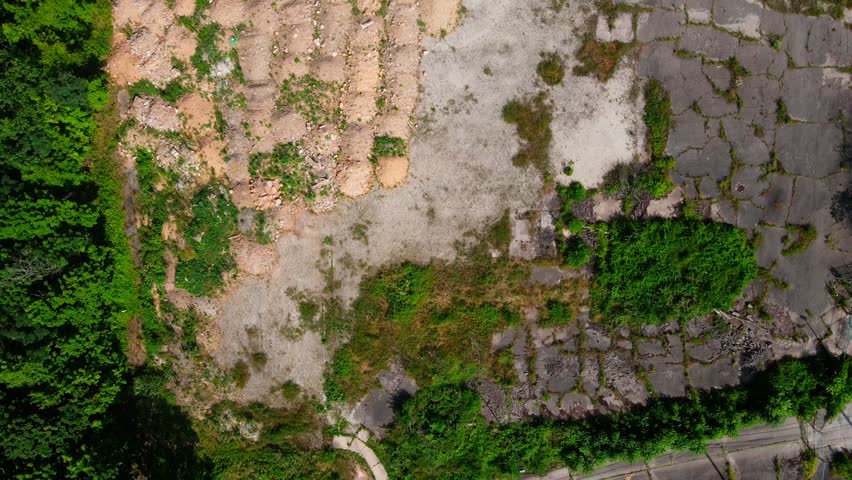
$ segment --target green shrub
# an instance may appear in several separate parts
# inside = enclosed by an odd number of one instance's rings
[[[541,59],[537,66],[536,71],[539,76],[546,84],[551,86],[561,84],[564,78],[564,69],[562,61],[558,54],[555,52],[541,52],[540,55]]]
[[[568,222],[567,227],[568,231],[573,234],[577,234],[583,230],[586,226],[586,222],[578,218],[573,218]]]
[[[184,230],[184,236],[188,251],[182,253],[176,269],[175,285],[186,290],[194,295],[207,296],[220,292],[224,285],[223,275],[232,271],[236,266],[230,251],[230,238],[237,233],[237,210],[231,201],[226,190],[218,185],[211,185],[203,188],[193,197],[192,204],[193,218]]]
[[[561,247],[563,263],[566,267],[573,268],[578,268],[588,263],[591,258],[591,250],[582,239],[575,235],[565,241]]]
[[[512,164],[521,168],[531,164],[543,172],[549,171],[549,152],[552,139],[552,131],[550,125],[552,121],[552,108],[546,101],[546,95],[541,93],[536,96],[512,100],[505,105],[502,110],[502,117],[507,123],[516,125],[518,135],[522,141],[519,151],[512,157]]]
[[[757,273],[754,252],[745,234],[740,230],[728,225],[681,219],[634,222],[619,220],[613,222],[606,231],[599,231],[597,265],[591,293],[594,306],[613,323],[638,325],[659,323],[674,319],[687,319],[701,316],[715,309],[727,310]]]
[[[801,455],[802,467],[802,473],[805,480],[812,480],[816,475],[819,462],[819,458],[814,450],[808,447]]]
[[[129,94],[132,99],[140,95],[144,95],[157,96],[172,104],[176,103],[177,101],[192,90],[191,86],[187,85],[181,77],[171,80],[163,89],[158,88],[147,79],[140,80],[128,87]]]

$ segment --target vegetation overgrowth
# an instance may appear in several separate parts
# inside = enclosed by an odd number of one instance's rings
[[[623,56],[632,48],[634,44],[615,41],[611,42],[599,41],[593,30],[583,36],[583,41],[577,53],[577,58],[581,64],[575,66],[573,70],[574,75],[581,76],[594,76],[600,81],[605,83],[613,76]]]
[[[575,317],[579,298],[580,280],[564,282],[561,287],[547,288],[526,283],[529,276],[528,266],[512,262],[504,258],[491,258],[487,251],[480,249],[467,255],[463,260],[450,264],[435,262],[427,266],[408,264],[382,271],[362,284],[361,293],[354,303],[350,315],[353,323],[349,343],[337,348],[326,374],[325,394],[330,401],[359,399],[372,384],[371,379],[395,357],[418,384],[424,386],[443,378],[463,379],[501,376],[499,353],[491,350],[491,334],[513,325],[520,325],[523,310],[531,299],[558,302],[548,319],[555,324],[564,323]]]
[[[595,277],[591,293],[594,306],[607,320],[616,324],[638,325],[659,323],[674,319],[682,320],[699,317],[715,309],[727,310],[757,273],[754,250],[744,232],[730,225],[683,219],[660,220],[635,222],[621,220],[597,225],[597,239]]]
[[[186,290],[194,295],[209,296],[218,292],[224,287],[224,275],[233,271],[236,265],[230,250],[230,238],[237,233],[237,210],[223,186],[213,184],[203,188],[195,194],[192,200],[192,218],[184,229],[184,236],[187,247],[181,252],[175,275],[175,285]]]
[[[788,358],[757,375],[751,383],[723,390],[693,391],[685,398],[653,398],[648,404],[625,412],[573,421],[538,420],[487,425],[481,414],[481,400],[471,384],[452,382],[437,383],[420,390],[415,397],[402,404],[398,417],[376,449],[391,478],[455,478],[460,479],[515,478],[520,472],[543,473],[560,466],[566,466],[573,471],[588,471],[606,462],[619,461],[630,463],[649,459],[671,450],[701,452],[708,441],[737,434],[741,429],[760,423],[776,423],[787,417],[812,418],[819,409],[826,409],[830,417],[836,415],[852,398],[852,379],[849,375],[851,360],[822,353],[813,357],[801,359]]]

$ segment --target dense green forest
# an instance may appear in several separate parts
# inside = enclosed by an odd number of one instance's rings
[[[0,467],[6,476],[29,478],[111,477],[116,472],[114,451],[102,455],[98,448],[111,417],[109,410],[121,395],[127,368],[122,345],[129,313],[134,309],[134,290],[128,246],[124,234],[119,185],[110,168],[110,133],[98,130],[97,116],[109,110],[109,97],[102,65],[109,51],[111,31],[110,6],[107,0],[55,0],[39,1],[4,1],[0,10],[0,178],[0,380]]]

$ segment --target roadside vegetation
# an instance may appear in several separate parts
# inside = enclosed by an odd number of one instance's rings
[[[735,434],[744,428],[761,423],[775,423],[787,417],[812,418],[819,409],[826,409],[829,416],[837,415],[848,401],[852,400],[852,378],[848,377],[851,362],[848,358],[839,359],[824,353],[807,359],[786,359],[759,374],[747,385],[715,391],[694,391],[687,397],[654,399],[644,406],[625,412],[573,421],[539,420],[487,425],[480,414],[481,400],[471,384],[447,382],[434,384],[419,391],[416,396],[402,405],[400,414],[377,449],[391,478],[466,478],[477,479],[512,477],[525,470],[529,474],[540,474],[560,466],[566,466],[573,471],[589,471],[605,462],[618,461],[630,463],[649,459],[669,451],[701,452],[708,441]]]

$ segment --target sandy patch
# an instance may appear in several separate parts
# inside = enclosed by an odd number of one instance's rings
[[[193,134],[199,136],[214,133],[213,126],[215,121],[213,101],[196,92],[193,92],[180,99],[177,105],[177,110],[182,118],[184,128]]]
[[[460,0],[429,0],[419,2],[420,16],[426,26],[426,31],[431,35],[445,35],[453,30],[456,26],[460,16],[459,10],[460,4]]]
[[[407,157],[383,157],[378,160],[376,168],[377,179],[382,186],[386,188],[394,188],[404,183],[408,175],[409,161]]]
[[[593,211],[594,218],[598,221],[607,222],[616,217],[623,216],[622,201],[619,199],[604,196],[599,194],[593,197],[594,206]]]
[[[240,237],[231,242],[231,250],[234,255],[240,273],[255,276],[262,276],[267,274],[275,267],[278,262],[278,253],[277,248],[273,245],[262,245],[244,238]]]
[[[130,115],[143,125],[161,131],[176,131],[180,128],[180,123],[177,109],[167,103],[163,100],[157,97],[145,96],[138,96],[134,100],[130,109]]]
[[[240,209],[249,208],[260,210],[267,210],[281,205],[282,201],[280,197],[281,184],[280,180],[276,179],[266,180],[254,179],[248,182],[238,184],[231,191],[233,203]]]

